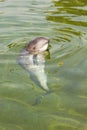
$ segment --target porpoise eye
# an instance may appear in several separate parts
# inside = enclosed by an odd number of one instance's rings
[[[33,51],[34,50],[37,48],[33,47]]]

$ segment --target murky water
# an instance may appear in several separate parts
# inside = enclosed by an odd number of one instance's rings
[[[0,0],[0,130],[87,130],[87,1],[85,0],[50,0]],[[38,105],[33,105],[36,99],[40,96],[46,93],[40,88],[29,78],[29,74],[18,65],[17,60],[20,51],[27,43],[29,41],[38,36],[45,36],[49,38],[51,47],[50,48],[50,57],[46,61],[45,71],[47,76],[48,85],[52,92],[44,97]]]

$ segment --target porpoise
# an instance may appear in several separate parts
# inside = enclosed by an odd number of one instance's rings
[[[47,85],[47,77],[45,71],[45,56],[44,54],[47,49],[48,49],[49,39],[48,39],[44,37],[38,37],[29,42],[27,46],[20,52],[18,60],[18,63],[29,73],[30,77],[35,83],[36,84],[40,87],[47,92],[49,92],[50,91]]]

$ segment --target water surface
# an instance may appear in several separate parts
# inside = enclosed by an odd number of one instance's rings
[[[0,130],[40,130],[87,130],[87,4],[86,0],[51,0],[46,1],[46,0],[29,0],[22,1],[16,0],[10,1],[12,0],[0,0],[0,75],[1,73],[0,80]],[[50,60],[49,57],[46,61],[45,69],[48,79],[48,85],[52,92],[44,97],[39,104],[35,106],[33,105],[35,101],[39,96],[44,94],[45,92],[35,84],[33,82],[29,77],[29,74],[18,65],[17,60],[19,54],[21,49],[32,39],[38,36],[45,36],[49,38],[51,47],[50,48]]]

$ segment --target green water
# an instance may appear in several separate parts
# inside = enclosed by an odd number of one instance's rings
[[[0,0],[0,130],[87,130],[87,1],[85,0],[32,0]],[[44,94],[45,92],[35,84],[33,82],[29,77],[29,74],[18,65],[17,60],[20,51],[27,43],[29,41],[38,36],[45,36],[49,38],[51,47],[50,48],[50,59],[46,60],[45,70],[47,77],[48,81],[48,85],[52,92],[44,97],[39,104],[35,106],[33,105],[35,101],[39,96]]]

